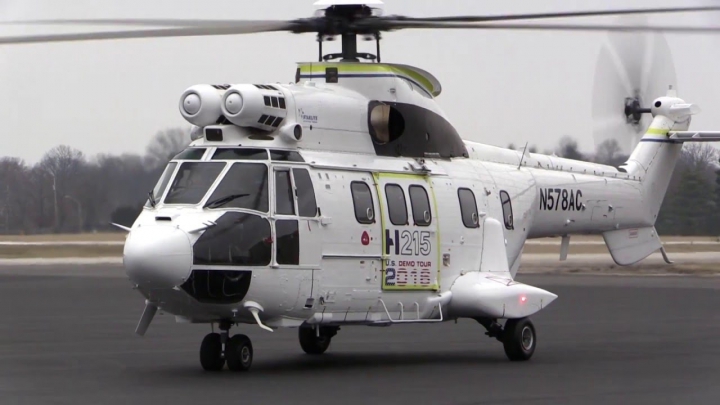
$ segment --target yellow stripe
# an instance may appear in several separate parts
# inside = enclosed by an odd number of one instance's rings
[[[429,188],[432,196],[432,201],[434,208],[435,216],[435,229],[437,237],[437,262],[436,284],[433,286],[435,291],[440,290],[441,286],[441,269],[443,265],[442,256],[442,244],[440,232],[439,219],[439,212],[437,206],[435,191],[431,179],[428,179],[427,182]]]
[[[381,218],[382,259],[381,268],[381,287],[383,291],[438,291],[440,288],[440,272],[441,260],[437,262],[438,269],[437,280],[435,284],[427,286],[389,286],[385,284],[386,277],[387,260],[385,254],[386,239],[385,232],[385,215],[383,207],[383,199],[384,195],[381,188],[380,181],[382,178],[409,179],[420,179],[427,182],[430,187],[436,214],[437,216],[437,207],[434,190],[430,181],[426,181],[426,176],[413,174],[391,173],[387,173],[373,172],[373,177],[376,189]],[[437,245],[439,260],[441,253],[440,237],[439,230],[439,226],[436,225],[436,230],[438,245]]]
[[[666,135],[669,133],[669,129],[653,128],[649,128],[646,132],[646,134],[662,135]]]
[[[390,73],[407,76],[422,85],[426,90],[436,96],[436,90],[430,81],[420,74],[412,70],[383,64],[344,63],[314,63],[310,64],[300,64],[300,74],[324,74],[326,68],[331,67],[337,68],[339,73]]]

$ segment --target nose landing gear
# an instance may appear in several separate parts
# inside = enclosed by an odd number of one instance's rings
[[[251,341],[246,335],[238,334],[229,338],[230,322],[224,321],[220,323],[221,333],[211,333],[205,336],[201,344],[200,353],[200,363],[204,370],[209,371],[221,371],[226,363],[228,367],[231,371],[245,371],[249,370],[252,364],[253,356],[253,349]]]

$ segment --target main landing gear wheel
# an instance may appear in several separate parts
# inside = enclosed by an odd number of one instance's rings
[[[299,327],[299,341],[302,349],[308,354],[315,355],[319,355],[324,353],[330,345],[332,337],[336,334],[339,328],[333,327],[320,327],[319,336],[315,327]]]
[[[251,341],[247,336],[240,334],[233,336],[226,345],[225,356],[228,368],[233,371],[246,371],[250,369],[253,358],[253,350]]]
[[[217,333],[211,333],[206,335],[201,344],[200,353],[200,362],[204,370],[211,371],[221,371],[225,363],[222,351],[221,335]]]
[[[535,330],[532,322],[527,318],[521,318],[519,319],[510,319],[505,323],[502,339],[506,355],[512,361],[525,361],[531,358],[535,349],[537,340]]]

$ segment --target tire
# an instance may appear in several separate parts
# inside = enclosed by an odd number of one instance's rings
[[[527,318],[521,318],[519,319],[510,319],[506,322],[503,333],[503,342],[505,353],[509,360],[514,361],[526,361],[530,359],[534,353],[537,342],[537,338],[533,323]]]
[[[329,328],[320,327],[320,336],[318,337],[314,328],[310,327],[299,327],[299,340],[301,347],[305,353],[312,355],[319,355],[324,353],[330,345],[334,330],[331,331]]]
[[[203,338],[200,349],[200,362],[203,369],[207,371],[219,371],[223,368],[225,361],[222,355],[222,347],[220,334],[216,333],[210,333]]]
[[[239,334],[233,336],[226,345],[225,357],[227,361],[228,368],[233,371],[248,371],[252,365],[253,355],[253,349],[251,341],[246,335]]]

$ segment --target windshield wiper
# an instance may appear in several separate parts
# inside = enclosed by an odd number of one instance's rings
[[[157,207],[156,206],[156,201],[153,192],[153,190],[150,190],[148,193],[150,203],[153,208]]]
[[[222,197],[209,202],[205,204],[204,208],[217,208],[230,202],[236,199],[248,196],[251,194],[243,193],[245,194],[233,194]]]

